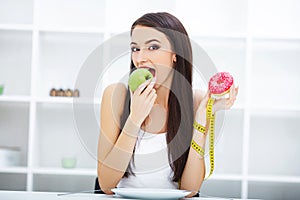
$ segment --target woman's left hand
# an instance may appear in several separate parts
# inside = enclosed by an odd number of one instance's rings
[[[222,110],[227,110],[231,108],[234,104],[235,101],[238,94],[239,88],[232,85],[230,89],[229,96],[228,98],[224,98],[216,99],[213,106],[212,112],[215,114],[217,111]],[[211,96],[211,92],[208,90],[206,94],[200,103],[195,114],[195,119],[202,125],[206,127],[207,124],[206,113],[207,104]]]
[[[238,94],[239,88],[232,85],[230,89],[229,96],[228,98],[224,98],[216,99],[213,106],[213,113],[214,113],[220,110],[227,110],[231,108],[234,104],[235,101]],[[196,113],[196,116],[202,115],[206,115],[206,109],[208,101],[211,96],[211,92],[208,90],[205,96],[201,101]]]
[[[220,110],[227,110],[231,108],[233,106],[237,96],[238,95],[239,87],[235,87],[235,85],[232,85],[230,89],[229,96],[230,97],[226,98],[216,99],[214,104],[213,107],[213,113],[214,113]]]

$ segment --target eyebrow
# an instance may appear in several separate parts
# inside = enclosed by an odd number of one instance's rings
[[[147,44],[148,44],[152,42],[156,42],[161,43],[159,40],[155,39],[151,39],[149,40],[148,40],[144,43]],[[133,45],[137,45],[137,43],[135,42],[131,42],[130,45],[135,44]]]

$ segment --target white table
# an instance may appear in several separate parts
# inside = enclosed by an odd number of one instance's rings
[[[121,198],[113,195],[95,194],[90,194],[79,193],[67,195],[59,196],[57,195],[62,193],[44,192],[35,192],[15,191],[1,191],[0,189],[0,199],[3,200],[119,200],[124,200],[124,198]],[[223,200],[227,199],[228,200],[228,198],[206,198],[201,197],[197,198],[184,198],[187,200],[191,199],[194,200],[198,199],[199,200]]]
[[[106,195],[98,194],[100,195],[92,194],[76,194],[59,196],[57,195],[62,193],[46,192],[35,192],[15,191],[0,191],[0,199],[3,200],[97,200],[101,199],[103,200],[107,199],[111,200],[115,198],[111,195]]]

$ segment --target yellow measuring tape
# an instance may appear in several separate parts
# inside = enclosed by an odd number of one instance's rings
[[[207,109],[206,114],[207,118],[209,121],[209,147],[210,165],[210,172],[208,176],[204,179],[208,179],[212,174],[214,170],[214,132],[215,116],[212,112],[212,110],[214,103],[215,99],[214,98],[210,98],[207,105]]]

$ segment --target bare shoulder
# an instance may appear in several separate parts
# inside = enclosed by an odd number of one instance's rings
[[[204,97],[206,93],[205,91],[198,89],[194,89],[193,92],[194,109],[195,110],[197,109],[200,103]]]
[[[122,83],[114,83],[109,85],[105,88],[103,96],[110,94],[110,95],[115,93],[115,95],[121,95],[121,96],[125,94],[126,94],[127,90],[126,86]]]
[[[115,114],[117,113],[121,113],[123,110],[123,108],[126,96],[127,90],[126,86],[122,83],[115,83],[106,87],[103,93],[102,100],[102,104],[105,104],[106,106],[110,105],[109,107],[113,110]]]

